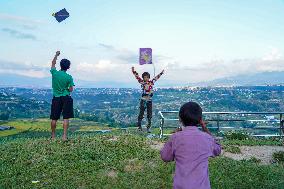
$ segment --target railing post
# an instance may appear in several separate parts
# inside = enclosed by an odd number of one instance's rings
[[[214,119],[210,120],[211,121],[216,121],[217,127],[217,132],[221,132],[219,131],[223,128],[220,124],[224,121],[226,122],[237,121],[245,121],[256,122],[267,123],[271,121],[267,118],[268,119],[262,119],[260,120],[255,118],[251,120],[243,119],[227,119],[226,120],[224,116],[221,115],[248,115],[268,115],[266,114],[273,115],[279,115],[279,128],[278,126],[279,131],[280,132],[272,135],[271,134],[257,135],[254,136],[275,136],[284,137],[284,112],[204,112],[204,115],[216,115],[211,117]],[[165,118],[163,114],[164,112],[165,114],[172,113],[178,113],[178,111],[159,111],[160,119],[160,127],[159,125],[160,131],[160,138],[164,137],[164,133],[165,121],[176,121],[179,119]],[[276,130],[274,129],[278,127],[274,125],[275,126],[265,126],[255,127],[257,130],[257,128],[262,129],[271,129]],[[278,120],[271,120],[274,122],[278,122]],[[227,127],[229,128],[233,128],[234,130],[234,127]],[[259,116],[255,116],[253,117],[257,117]]]
[[[160,121],[160,138],[164,137],[163,136],[164,122],[164,118],[162,117]]]
[[[220,118],[220,115],[218,113],[217,118],[217,132],[221,131],[220,130],[220,120],[219,122]]]
[[[284,134],[283,120],[283,114],[280,114],[280,118],[279,121],[280,119],[280,123],[279,134],[281,138],[282,134]]]

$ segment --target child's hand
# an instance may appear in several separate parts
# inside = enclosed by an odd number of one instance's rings
[[[202,120],[200,120],[200,124],[202,128],[203,131],[211,135],[210,131],[209,130],[206,126],[206,122],[205,122]]]
[[[206,128],[206,123],[202,120],[200,120],[200,124],[202,128]]]
[[[201,120],[200,123],[201,126],[204,131],[207,130],[206,124],[209,123],[204,121],[205,120]]]
[[[176,128],[172,133],[172,134],[175,133],[182,131],[182,128],[180,127]]]
[[[57,51],[55,56],[59,56],[60,55],[60,51]]]

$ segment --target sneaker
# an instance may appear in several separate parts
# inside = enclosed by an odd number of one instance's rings
[[[138,127],[137,131],[138,129],[138,131],[142,131],[142,127]]]

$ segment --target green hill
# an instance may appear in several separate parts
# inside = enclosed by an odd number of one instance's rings
[[[2,141],[0,144],[0,150],[1,154],[0,159],[0,188],[108,188],[168,188],[172,188],[172,178],[174,170],[174,163],[165,164],[160,158],[159,151],[151,148],[150,145],[158,141],[141,136],[132,134],[119,134],[113,135],[108,134],[104,135],[81,135],[73,136],[69,141],[65,142],[58,140],[54,141],[50,141],[46,138],[30,139],[17,138],[13,140]],[[236,161],[222,156],[214,159],[210,159],[210,176],[212,188],[265,188],[284,189],[284,168],[282,164],[260,165],[252,161]]]

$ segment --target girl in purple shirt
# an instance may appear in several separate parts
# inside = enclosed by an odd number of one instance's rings
[[[173,134],[167,143],[166,143],[161,151],[161,156],[162,160],[166,162],[175,161],[176,164],[175,169],[175,173],[173,187],[175,189],[210,189],[209,173],[208,168],[208,158],[218,156],[221,152],[221,147],[213,137],[207,128],[202,120],[202,109],[197,103],[193,102],[188,102],[181,107],[179,113],[180,122],[182,123],[182,130]],[[197,125],[201,125],[203,131],[199,130]]]

